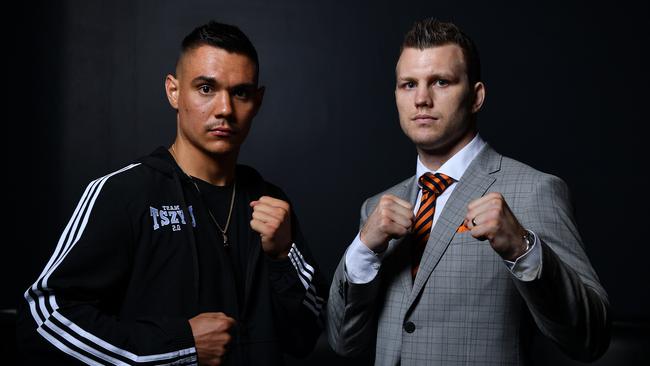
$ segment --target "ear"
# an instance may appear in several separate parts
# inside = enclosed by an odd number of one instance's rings
[[[485,85],[481,82],[477,82],[476,84],[475,82],[473,93],[474,93],[474,97],[472,105],[472,113],[474,113],[478,112],[481,108],[485,99],[486,93]]]
[[[165,89],[168,100],[170,104],[173,108],[177,110],[178,108],[179,81],[172,75],[168,74],[165,80]]]
[[[262,86],[256,90],[254,98],[255,108],[255,115],[257,114],[262,104],[263,99],[265,92],[265,88],[266,87]]]

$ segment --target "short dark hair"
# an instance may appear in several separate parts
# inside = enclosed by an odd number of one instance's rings
[[[215,21],[211,21],[206,24],[200,26],[196,28],[183,39],[179,59],[187,52],[203,45],[207,45],[222,49],[228,52],[241,54],[248,57],[254,62],[256,69],[256,82],[259,74],[259,63],[257,51],[247,36],[236,26],[220,23]]]
[[[422,50],[424,49],[447,44],[456,44],[462,49],[465,60],[469,82],[472,85],[481,80],[480,60],[478,50],[474,42],[454,24],[450,22],[442,22],[432,18],[428,18],[414,22],[412,27],[406,34],[400,50],[402,51],[406,48],[416,48]]]

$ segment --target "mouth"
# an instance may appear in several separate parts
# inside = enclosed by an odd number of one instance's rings
[[[209,129],[208,132],[209,135],[217,137],[229,137],[235,134],[235,132],[231,129],[227,127],[216,127],[218,128]]]
[[[418,114],[411,118],[413,122],[420,123],[433,123],[439,119],[439,118],[432,115],[426,114]]]

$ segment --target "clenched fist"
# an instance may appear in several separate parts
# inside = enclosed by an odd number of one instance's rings
[[[523,237],[526,231],[520,224],[508,206],[503,196],[499,193],[491,192],[480,198],[469,203],[467,213],[464,220],[464,224],[471,230],[471,235],[480,240],[489,240],[491,246],[502,258],[513,261],[526,252],[526,245]]]
[[[260,234],[263,251],[271,257],[277,259],[287,257],[292,242],[291,231],[291,222],[290,205],[285,201],[267,196],[262,196],[259,200],[250,202],[250,205],[253,209],[252,219],[250,223],[251,228]]]
[[[199,364],[204,365],[216,366],[221,364],[222,359],[226,352],[226,345],[231,341],[231,336],[229,333],[230,328],[235,324],[235,320],[225,315],[224,313],[219,312],[217,313],[202,313],[189,320],[195,343]]]
[[[411,231],[414,221],[413,207],[410,203],[399,198],[393,195],[388,194],[382,196],[374,210],[368,218],[360,233],[360,239],[368,248],[376,252],[381,252],[385,250],[390,239],[403,237]]]

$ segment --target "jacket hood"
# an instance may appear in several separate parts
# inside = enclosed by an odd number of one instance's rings
[[[176,174],[181,180],[190,179],[190,177],[186,175],[178,165],[173,157],[166,147],[160,146],[153,151],[153,152],[146,156],[140,158],[135,161],[148,166],[153,169],[171,178]],[[257,171],[249,166],[237,164],[236,169],[237,180],[259,184],[264,180]]]
[[[153,169],[162,173],[170,177],[174,176],[174,172],[178,173],[182,173],[181,169],[176,163],[173,157],[169,151],[163,146],[158,146],[153,152],[146,156],[140,158],[135,161],[148,166]]]

